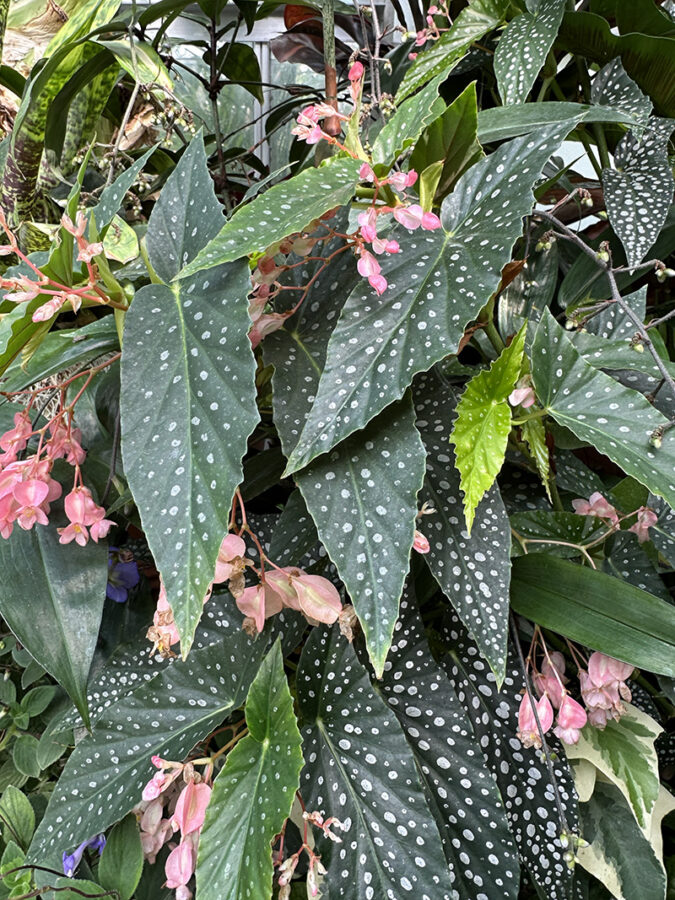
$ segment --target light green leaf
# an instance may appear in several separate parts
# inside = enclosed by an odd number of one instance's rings
[[[11,783],[5,789],[0,800],[0,828],[6,844],[12,839],[24,852],[28,849],[35,827],[35,814],[27,796]]]
[[[511,428],[511,408],[507,400],[519,376],[524,351],[525,327],[523,327],[511,343],[492,364],[488,370],[481,371],[470,380],[460,399],[450,441],[455,446],[456,464],[461,476],[460,488],[464,495],[464,510],[468,533],[470,534],[477,505],[494,482],[503,464],[508,438]]]
[[[318,168],[307,169],[288,180],[276,185],[247,204],[237,209],[220,231],[181,272],[181,278],[252,253],[261,252],[274,243],[293,233],[302,231],[314,220],[329,210],[346,204],[352,197],[358,180],[359,160],[337,159]]]
[[[436,580],[495,673],[499,684],[503,681],[507,651],[510,568],[509,549],[509,521],[498,489],[495,484],[479,504],[476,513],[478,521],[470,536],[464,525],[459,476],[450,442],[450,435],[456,404],[454,393],[443,382],[442,378],[433,371],[417,378],[414,387],[417,425],[427,452],[425,482],[420,498],[435,510],[434,514],[423,517],[418,526],[429,540],[430,549],[426,559]]]
[[[139,254],[139,245],[138,238],[134,230],[123,220],[116,215],[106,233],[103,243],[106,258],[125,264],[137,258]]]
[[[35,778],[39,776],[41,769],[38,759],[38,740],[32,735],[24,734],[17,737],[12,746],[12,759],[18,771],[27,776]]]
[[[513,244],[522,231],[522,217],[531,211],[533,201],[531,187],[549,157],[562,140],[563,132],[554,129],[502,145],[495,153],[475,164],[457,183],[452,194],[444,199],[441,211],[442,229],[410,236],[400,227],[391,233],[399,238],[403,251],[382,261],[382,270],[390,285],[380,298],[367,285],[359,284],[347,300],[329,343],[324,371],[300,440],[290,456],[287,472],[294,472],[365,425],[384,408],[402,396],[415,375],[456,350],[467,326],[499,285],[502,267],[509,261]]]
[[[583,836],[591,845],[579,850],[577,854],[579,864],[601,882],[616,900],[665,900],[666,879],[665,874],[653,848],[641,832],[618,790],[611,784],[598,782],[589,801],[580,805]]]
[[[525,101],[541,69],[558,32],[566,4],[565,0],[536,0],[528,9],[515,17],[502,34],[494,56],[494,68],[500,95],[505,106]]]
[[[89,542],[86,547],[61,544],[53,521],[49,527],[37,526],[29,532],[16,528],[9,539],[0,541],[0,571],[11,572],[13,577],[4,579],[0,589],[0,614],[26,649],[67,691],[87,724],[88,718],[86,695],[87,679],[96,644],[105,596],[108,570],[106,547]]]
[[[121,364],[121,417],[122,453],[129,482],[151,550],[167,590],[167,594],[181,638],[182,652],[187,654],[214,571],[219,545],[228,529],[230,506],[235,490],[242,479],[241,460],[247,449],[247,440],[258,419],[254,378],[255,364],[247,333],[251,325],[246,305],[250,284],[248,265],[243,260],[185,279],[173,285],[151,284],[141,289],[135,296],[125,320],[125,338]],[[152,266],[170,279],[217,227],[217,205],[206,167],[203,146],[194,138],[155,206],[146,238]]]
[[[552,556],[536,553],[517,558],[513,563],[511,593],[511,606],[515,611],[537,623],[584,645],[635,666],[672,677],[675,673],[675,615],[671,604],[605,573]]]
[[[615,150],[615,169],[604,169],[602,173],[603,194],[610,223],[623,245],[629,266],[633,267],[641,262],[658,237],[664,224],[672,202],[675,184],[667,152],[669,139],[675,125],[675,121],[671,119],[653,119],[645,129],[641,140],[632,134],[625,135]]]
[[[583,759],[591,763],[618,787],[629,803],[638,824],[644,830],[647,826],[659,793],[659,778],[658,761],[653,742],[663,730],[651,717],[634,706],[628,705],[626,711],[618,722],[610,720],[602,731],[588,724],[583,729],[578,743],[564,746],[569,760]]]
[[[116,40],[97,40],[98,44],[106,48],[114,56],[125,71],[140,84],[147,86],[173,88],[173,83],[168,71],[157,52],[151,45],[134,39],[133,51],[128,41]]]
[[[416,429],[412,404],[409,397],[388,408],[363,431],[352,436],[297,475],[296,480],[317,527],[319,536],[345,585],[362,625],[369,654],[377,675],[381,676],[391,641],[404,581],[407,574],[414,535],[418,493],[423,484],[425,465],[424,448]]]
[[[377,135],[372,147],[372,159],[375,164],[393,164],[404,151],[414,144],[426,125],[445,110],[445,103],[438,95],[438,88],[445,75],[441,75],[435,78],[413,97],[402,103]]]
[[[200,839],[197,872],[197,889],[200,900],[238,900],[243,897],[271,897],[273,873],[271,841],[281,830],[290,813],[303,764],[302,741],[293,709],[293,702],[284,671],[280,640],[277,640],[261,667],[249,691],[246,703],[246,719],[249,732],[228,755],[224,766],[215,781]]]
[[[110,224],[113,218],[119,211],[126,194],[132,187],[147,162],[157,147],[151,147],[148,151],[135,161],[129,168],[125,170],[109,185],[102,191],[97,205],[93,208],[92,212],[99,234]]]
[[[131,900],[142,873],[144,858],[136,815],[129,814],[113,828],[106,841],[97,872],[97,879],[105,890],[118,892],[120,900]]]
[[[653,492],[675,505],[675,435],[666,432],[661,449],[651,447],[650,436],[657,427],[666,426],[668,420],[651,405],[642,394],[619,385],[614,379],[590,366],[581,358],[549,311],[545,310],[538,326],[531,350],[532,372],[537,398],[558,423],[568,428],[580,439],[589,443]]]
[[[494,29],[503,21],[508,5],[504,0],[470,0],[468,6],[460,12],[449,31],[445,32],[440,39],[421,52],[407,71],[395,97],[398,103],[413,93],[437,75],[447,76],[465,55],[472,43]]]

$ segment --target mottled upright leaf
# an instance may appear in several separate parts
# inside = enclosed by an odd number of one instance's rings
[[[626,112],[635,122],[633,130],[639,137],[652,111],[652,103],[648,96],[644,94],[637,84],[629,77],[624,68],[621,58],[617,57],[610,62],[599,71],[594,78],[591,89],[591,102],[603,106],[607,106],[619,111]]]
[[[661,448],[657,449],[650,444],[650,436],[656,428],[666,425],[668,420],[661,414],[638,392],[617,385],[615,380],[584,362],[547,309],[539,324],[531,350],[532,374],[538,398],[555,420],[568,428],[581,439],[586,441],[655,493],[675,506],[675,440],[669,431],[665,436]]]
[[[258,672],[249,690],[246,705],[247,734],[228,754],[225,765],[215,780],[200,839],[197,872],[197,889],[201,900],[239,900],[243,897],[271,897],[273,872],[271,841],[280,831],[291,810],[303,763],[301,748],[302,741],[293,710],[293,702],[284,671],[280,642],[277,640]]]
[[[368,286],[358,285],[347,301],[329,343],[325,367],[316,397],[299,442],[289,459],[288,471],[297,470],[366,424],[385,407],[402,396],[415,374],[425,370],[448,354],[456,352],[467,323],[475,317],[499,284],[502,268],[510,258],[511,249],[522,228],[522,219],[532,208],[531,188],[548,158],[560,142],[564,133],[556,129],[543,131],[536,137],[516,139],[474,165],[459,181],[442,206],[443,229],[410,237],[396,229],[403,251],[384,260],[381,267],[390,284],[383,297],[376,297]]]
[[[464,510],[468,533],[470,534],[477,505],[493,483],[503,464],[508,438],[511,428],[511,407],[507,399],[513,389],[520,372],[524,349],[525,331],[524,327],[510,344],[491,365],[489,369],[481,371],[469,381],[457,406],[457,413],[450,440],[455,447],[457,469],[460,473],[460,488],[464,496]]]
[[[422,783],[437,823],[453,882],[453,895],[464,900],[516,898],[519,885],[519,862],[500,795],[474,735],[472,726],[445,673],[434,660],[427,642],[412,590],[408,588],[401,602],[401,613],[382,681],[374,685],[384,696],[403,728],[422,776]]]
[[[84,548],[75,544],[61,545],[53,519],[48,527],[36,526],[32,531],[24,531],[16,527],[8,540],[0,540],[0,569],[4,574],[0,588],[0,614],[26,649],[66,690],[77,707],[84,721],[88,723],[86,691],[89,671],[96,645],[106,591],[108,571],[106,547],[90,543]]]
[[[348,591],[363,627],[370,657],[378,676],[382,673],[398,611],[399,600],[408,569],[415,528],[417,495],[423,483],[425,462],[424,448],[417,432],[411,400],[407,397],[383,412],[364,431],[353,435],[296,475],[296,480],[316,524],[319,536]]]
[[[502,34],[494,56],[494,68],[500,95],[504,104],[508,105],[525,101],[543,65],[557,35],[566,4],[565,0],[536,0],[528,5],[528,9],[515,17]]]
[[[400,105],[378,134],[373,144],[372,153],[373,162],[377,164],[392,164],[407,149],[416,143],[418,137],[428,123],[441,114],[445,107],[445,103],[437,94],[442,75],[435,78],[414,96]]]
[[[615,152],[616,169],[604,169],[602,175],[603,192],[608,215],[613,228],[623,244],[629,266],[636,266],[641,262],[658,237],[672,203],[675,184],[667,153],[668,141],[675,125],[675,121],[668,119],[655,119],[646,127],[641,140],[629,133],[621,140]]]
[[[433,515],[425,516],[419,526],[430,542],[430,551],[426,558],[435,578],[501,683],[505,670],[507,646],[510,572],[509,545],[509,521],[497,487],[493,486],[478,505],[472,535],[468,534],[464,524],[458,472],[449,440],[455,405],[455,397],[434,372],[419,377],[414,390],[418,426],[427,452],[426,477],[420,499],[429,503],[435,511]]]
[[[244,206],[239,207],[218,233],[181,272],[181,278],[261,250],[293,233],[303,230],[314,220],[329,210],[343,205],[351,199],[358,179],[359,160],[338,159],[317,168],[306,169],[291,180],[279,183]]]
[[[374,692],[364,668],[359,663],[350,644],[339,633],[337,626],[313,629],[303,650],[296,678],[306,764],[302,777],[301,792],[306,808],[321,811],[324,817],[335,816],[348,826],[339,845],[318,836],[317,846],[328,872],[321,888],[326,900],[349,897],[353,900],[413,896],[423,900],[452,900],[450,877],[436,823],[427,805],[410,748],[394,715]]]

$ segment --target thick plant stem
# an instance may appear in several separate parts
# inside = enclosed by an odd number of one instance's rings
[[[337,79],[335,45],[335,27],[334,0],[324,0],[322,13],[323,25],[325,88],[326,102],[337,111]],[[331,117],[324,120],[323,129],[326,133],[332,136],[337,136],[341,132],[340,120],[336,117]]]

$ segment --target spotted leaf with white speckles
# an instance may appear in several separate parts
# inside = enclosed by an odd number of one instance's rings
[[[427,642],[412,590],[409,585],[401,602],[401,613],[382,681],[375,683],[397,717],[413,750],[440,833],[446,858],[452,874],[454,895],[460,900],[494,900],[517,897],[519,885],[519,862],[500,795],[474,735],[472,726],[445,673],[434,660]]]
[[[200,838],[197,871],[197,893],[201,900],[253,900],[271,896],[273,872],[271,842],[290,814],[303,762],[300,734],[293,709],[293,702],[284,671],[280,641],[278,639],[261,666],[249,690],[245,710],[248,733],[229,753],[224,766],[215,780]]]
[[[442,113],[445,108],[445,103],[438,95],[438,89],[444,75],[435,78],[413,97],[402,103],[378,134],[373,144],[372,157],[375,164],[392,164],[407,149],[415,144],[426,125]]]
[[[290,457],[287,472],[294,472],[362,427],[389,404],[402,396],[415,375],[456,350],[467,326],[496,289],[514,243],[522,230],[522,217],[531,211],[533,201],[531,188],[549,157],[561,143],[565,129],[544,129],[536,136],[514,139],[471,167],[458,181],[452,194],[445,198],[441,211],[442,228],[431,233],[417,232],[411,235],[400,227],[391,232],[401,243],[402,252],[382,260],[382,272],[390,285],[380,298],[368,286],[358,285],[347,300],[329,343],[325,365],[315,400],[298,443]]]
[[[672,432],[665,433],[660,450],[650,445],[650,436],[656,427],[667,425],[668,420],[660,413],[638,392],[618,385],[614,379],[590,366],[582,359],[547,309],[539,324],[531,349],[532,374],[538,398],[555,420],[570,429],[577,437],[589,443],[654,493],[675,505],[675,437],[671,437]]]
[[[594,77],[591,89],[591,102],[597,105],[611,107],[616,110],[627,113],[635,122],[632,129],[639,137],[652,111],[652,102],[626,72],[620,57],[617,57],[602,68]]]
[[[645,129],[641,140],[631,133],[623,137],[615,151],[616,169],[604,169],[602,173],[603,194],[610,223],[623,244],[629,267],[638,265],[658,238],[672,203],[675,184],[667,153],[668,141],[675,125],[673,119],[652,119]]]
[[[345,205],[351,198],[357,183],[361,161],[352,159],[336,159],[317,168],[308,168],[289,181],[283,181],[236,210],[220,231],[181,272],[181,278],[255,252],[260,252],[291,234],[302,230],[330,209]]]
[[[419,377],[414,389],[418,428],[427,451],[426,477],[420,500],[429,502],[436,512],[424,517],[419,526],[430,542],[430,550],[426,558],[436,580],[501,682],[505,670],[508,625],[510,566],[509,553],[510,536],[508,519],[497,485],[493,486],[478,505],[471,535],[467,533],[463,519],[459,472],[455,466],[454,453],[449,441],[455,406],[455,396],[434,371]]]
[[[228,714],[242,704],[265,651],[266,640],[253,641],[241,630],[241,615],[230,600],[229,614],[221,620],[221,642],[193,652],[187,661],[177,661],[162,669],[152,680],[126,696],[102,714],[91,735],[84,738],[72,753],[51,797],[50,804],[31,844],[30,859],[48,865],[61,867],[61,853],[71,851],[80,843],[122,818],[140,801],[143,787],[156,771],[151,762],[151,756],[157,754],[166,759],[183,760],[196,743],[218,726]]]
[[[502,34],[494,55],[494,68],[500,95],[505,106],[525,101],[543,65],[547,55],[557,35],[566,5],[565,0],[537,0],[530,7],[535,7],[516,16]]]
[[[524,685],[521,671],[513,657],[509,657],[504,683],[500,691],[493,676],[480,656],[478,649],[467,637],[459,622],[449,616],[444,629],[450,654],[442,661],[457,694],[472,721],[478,740],[500,790],[521,859],[547,900],[573,900],[573,876],[563,859],[564,850],[558,840],[562,829],[546,764],[536,750],[524,748],[516,737],[518,710]],[[549,742],[556,755],[553,765],[568,826],[578,832],[579,826],[577,801],[573,777],[565,756],[558,741],[551,735]]]
[[[378,675],[382,673],[398,611],[398,605],[407,572],[414,535],[418,493],[424,479],[425,459],[424,449],[416,428],[411,399],[407,397],[388,408],[363,431],[354,435],[296,475],[296,480],[316,524],[319,535],[351,598],[364,631],[370,657]]]
[[[303,650],[297,675],[297,686],[306,764],[301,779],[301,791],[306,807],[340,819],[348,829],[338,833],[343,842],[337,845],[318,835],[317,846],[328,872],[321,887],[324,900],[401,900],[408,897],[418,900],[453,900],[452,888],[437,826],[426,802],[412,754],[396,717],[373,691],[367,674],[347,641],[336,627],[314,629]]]

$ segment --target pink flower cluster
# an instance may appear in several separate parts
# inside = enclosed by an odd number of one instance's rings
[[[436,41],[441,37],[442,33],[448,30],[448,27],[439,27],[436,23],[434,16],[442,15],[446,17],[449,26],[450,20],[450,16],[446,0],[441,0],[439,6],[435,5],[429,6],[426,17],[427,27],[418,31],[415,35],[415,47],[422,47],[430,40]],[[412,51],[409,55],[409,59],[414,60],[418,54]]]
[[[596,651],[589,657],[588,670],[579,669],[579,680],[582,699],[587,709],[571,697],[564,685],[570,680],[565,677],[565,659],[561,653],[547,651],[540,670],[533,673],[532,681],[539,698],[535,704],[537,716],[544,735],[552,727],[557,709],[557,722],[553,732],[566,745],[578,743],[581,730],[587,723],[602,730],[609,719],[618,720],[625,710],[621,700],[629,701],[631,697],[630,690],[625,682],[632,672],[633,667]],[[525,747],[541,748],[541,741],[529,695],[525,693],[521,701],[518,717],[518,737]]]
[[[166,887],[176,891],[176,900],[191,900],[192,894],[188,887],[196,866],[198,843],[212,789],[194,769],[193,765],[164,760],[154,755],[151,761],[158,771],[143,789],[142,802],[134,809],[140,821],[141,841],[145,857],[152,865],[160,850],[179,831],[181,836],[178,842],[173,842],[165,863]]]
[[[302,846],[294,853],[281,862],[281,853],[275,863],[278,867],[278,883],[279,887],[278,900],[288,900],[290,896],[292,878],[303,852],[307,854],[308,862],[306,881],[307,897],[319,897],[319,878],[327,873],[320,859],[314,852],[308,841],[307,828],[307,823],[321,828],[324,836],[336,843],[341,843],[342,839],[330,829],[337,828],[343,831],[347,831],[349,827],[333,816],[325,820],[321,813],[303,810],[304,828],[305,832]]]
[[[534,390],[531,381],[531,377],[528,375],[522,378],[517,382],[516,386],[509,396],[508,399],[509,404],[514,407],[520,406],[525,409],[530,407],[534,404],[536,399]]]
[[[643,543],[649,540],[649,528],[653,527],[659,519],[656,512],[646,506],[642,506],[636,510],[625,515],[621,515],[613,505],[599,492],[595,492],[587,499],[579,498],[572,501],[572,506],[577,514],[587,516],[596,517],[602,520],[613,530],[618,529],[622,521],[635,515],[637,520],[626,530],[637,535],[639,543]]]

